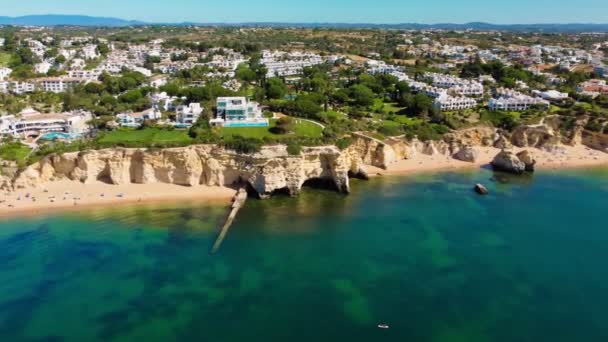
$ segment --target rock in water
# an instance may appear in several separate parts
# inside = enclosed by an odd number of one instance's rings
[[[479,152],[474,148],[470,146],[466,146],[459,150],[453,157],[458,160],[473,163],[477,161],[479,154]]]
[[[523,174],[526,170],[526,164],[520,160],[516,154],[512,151],[508,150],[503,150],[497,155],[496,155],[491,164],[495,170],[507,172],[517,174]]]
[[[525,171],[532,172],[536,171],[535,170],[536,161],[532,153],[527,150],[525,150],[517,154],[518,159],[524,163],[525,165]]]
[[[474,189],[478,194],[483,195],[488,195],[489,193],[488,189],[483,185],[481,184],[476,184],[474,188]]]

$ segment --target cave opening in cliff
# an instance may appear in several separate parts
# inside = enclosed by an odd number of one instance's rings
[[[305,181],[303,185],[301,186],[303,187],[320,190],[324,190],[339,191],[338,187],[335,182],[332,178],[312,178],[306,181]]]

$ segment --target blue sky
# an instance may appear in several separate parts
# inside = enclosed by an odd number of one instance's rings
[[[335,22],[398,23],[407,22],[426,23],[483,21],[501,24],[514,23],[554,23],[583,22],[608,23],[608,0],[580,0],[576,1],[546,0],[412,0],[20,0],[0,0],[0,15],[15,16],[33,14],[82,14],[96,16],[108,16],[158,22],[179,22],[184,21],[207,22],[249,22],[258,21],[303,22]]]

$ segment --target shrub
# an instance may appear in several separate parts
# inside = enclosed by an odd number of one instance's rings
[[[353,143],[353,142],[352,138],[348,137],[343,137],[345,138],[341,138],[336,141],[336,145],[340,150],[344,150],[351,146]]]
[[[301,153],[302,148],[299,144],[295,143],[291,143],[287,145],[287,151],[289,155],[300,155]]]
[[[247,138],[237,135],[236,135],[224,141],[224,147],[228,149],[233,150],[240,153],[251,154],[255,153],[260,151],[263,144],[262,140],[254,138]]]

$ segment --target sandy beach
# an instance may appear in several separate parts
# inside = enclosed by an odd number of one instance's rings
[[[190,202],[230,204],[237,190],[225,187],[210,187],[206,186],[188,187],[162,183],[144,184],[111,185],[101,182],[86,184],[66,180],[46,184],[30,189],[20,189],[14,192],[3,192],[0,201],[0,217],[27,216],[68,211],[78,211],[91,207],[106,207],[155,203]],[[386,170],[370,166],[365,167],[371,176],[386,175],[401,175],[411,173],[480,168],[488,165],[500,150],[492,147],[478,148],[480,154],[477,162],[470,163],[443,156],[418,155],[415,159],[401,161],[393,164]],[[554,152],[531,149],[537,160],[539,169],[557,169],[590,167],[608,165],[608,154],[593,150],[583,146],[570,147],[565,146]],[[516,152],[523,149],[514,148]]]
[[[473,163],[465,162],[444,156],[438,156],[418,155],[415,159],[403,160],[393,164],[386,170],[370,166],[366,167],[368,172],[371,176],[380,175],[396,175],[412,173],[449,170],[462,169],[473,169],[488,166],[501,149],[491,147],[478,147],[479,155],[477,162]],[[532,151],[537,161],[537,169],[555,169],[592,167],[605,165],[608,166],[608,154],[580,145],[575,147],[567,146],[560,147],[560,151],[556,152],[550,152],[538,149],[522,148],[514,148],[515,153],[525,150]]]
[[[45,184],[35,188],[27,189],[20,189],[14,192],[3,192],[0,198],[0,217],[21,216],[28,216],[68,211],[78,211],[93,207],[111,207],[115,206],[157,203],[190,202],[230,204],[237,190],[225,187],[210,187],[206,186],[188,187],[163,183],[147,184],[110,185],[102,182],[87,184],[67,180]]]

